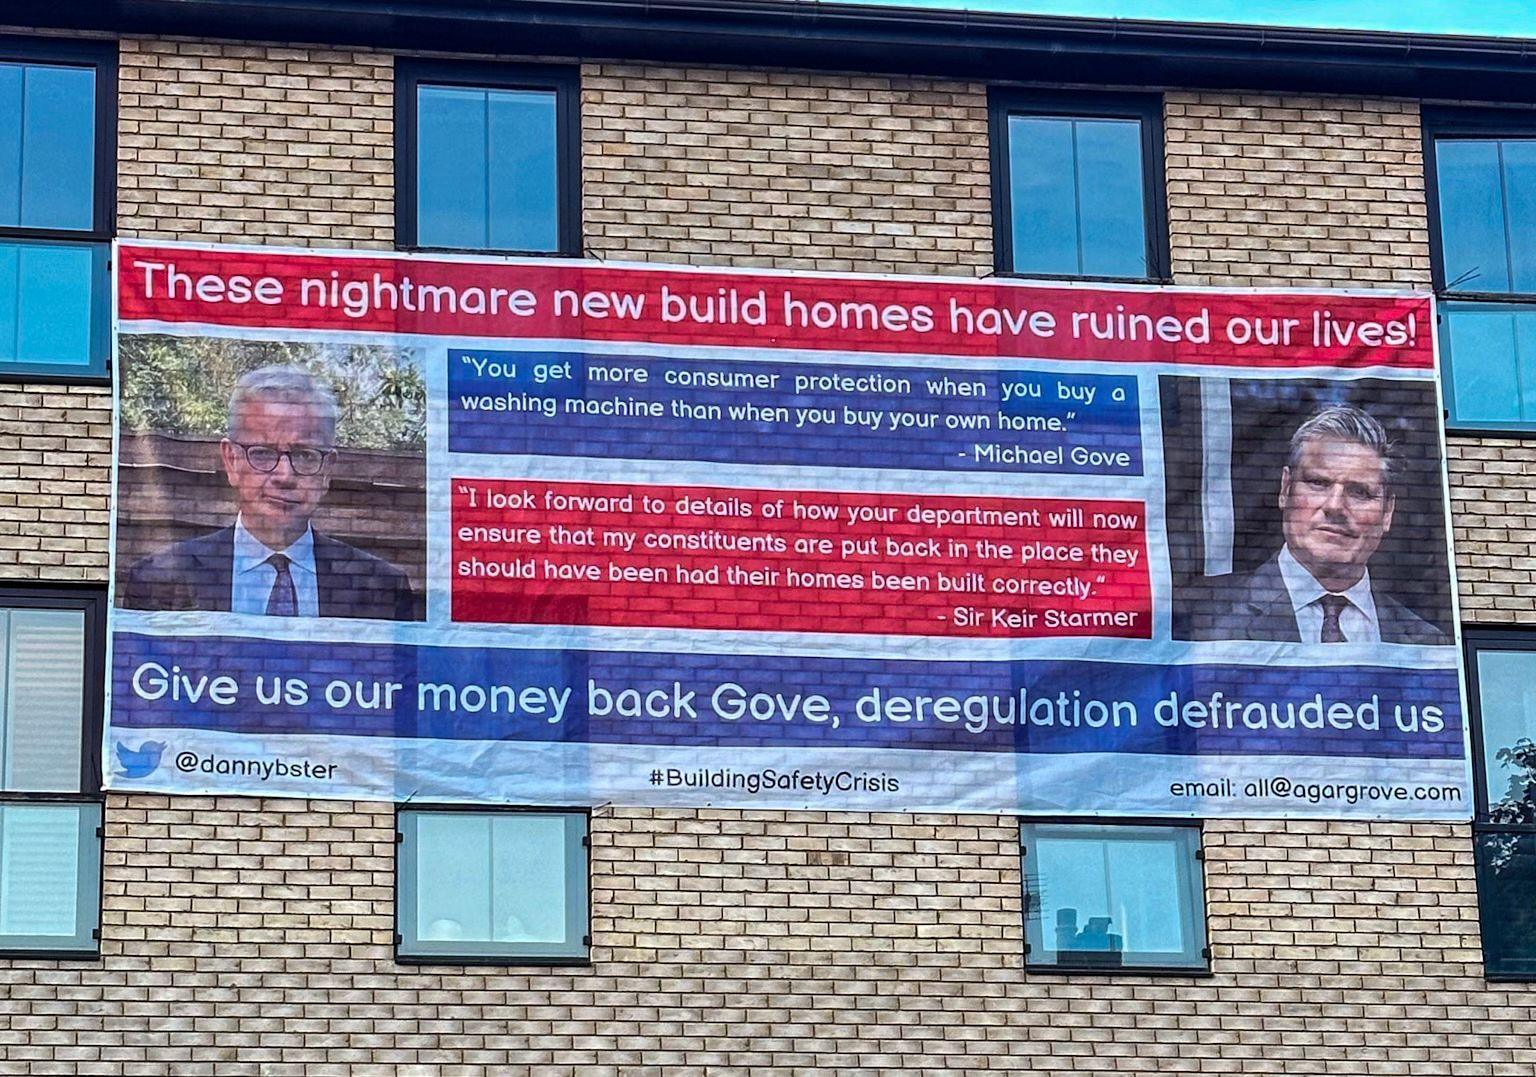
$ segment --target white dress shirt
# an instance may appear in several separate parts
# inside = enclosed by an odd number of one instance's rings
[[[1303,566],[1297,561],[1286,545],[1278,555],[1278,565],[1290,598],[1302,643],[1320,643],[1324,617],[1322,599],[1330,592]],[[1356,584],[1340,594],[1349,602],[1339,616],[1340,629],[1346,641],[1353,643],[1381,643],[1379,622],[1367,570]]]
[[[278,571],[268,560],[274,553],[283,553],[289,560],[290,575],[295,586],[298,616],[318,617],[318,585],[314,555],[314,541],[312,529],[307,528],[301,537],[284,550],[274,550],[259,540],[246,529],[241,518],[237,518],[234,531],[230,611],[238,613],[265,614]]]

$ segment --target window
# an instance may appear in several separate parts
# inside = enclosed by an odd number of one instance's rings
[[[1147,96],[1102,97],[1048,96],[995,92],[991,101],[996,252],[999,272],[1031,276],[1137,280],[1166,279],[1169,275],[1162,164],[1163,138],[1160,98]]]
[[[1424,121],[1432,219],[1433,277],[1440,300],[1439,339],[1448,424],[1452,428],[1489,431],[1536,429],[1536,120],[1500,114],[1426,111]]]
[[[400,247],[538,254],[577,254],[580,250],[577,184],[578,79],[571,69],[436,64],[399,60],[397,72],[397,183],[398,199],[397,242]]]
[[[99,592],[44,589],[0,589],[0,952],[95,957],[100,895],[102,813],[96,731],[99,727],[104,601]]]
[[[1470,630],[1463,631],[1467,649],[1468,689],[1474,712],[1474,785],[1477,795],[1474,833],[1485,967],[1489,978],[1536,980],[1536,635],[1513,630]]]
[[[520,810],[409,809],[399,811],[397,951],[402,962],[559,964],[584,962],[588,955],[587,815],[583,812]]]
[[[18,43],[0,39],[0,374],[46,380],[104,378],[109,347],[108,247],[115,184],[113,143],[115,82],[115,46],[27,41]]]
[[[1030,968],[1202,971],[1207,968],[1203,879],[1199,863],[1199,829],[1195,826],[1055,824],[1039,823],[1022,826],[1025,873],[1027,964]]]

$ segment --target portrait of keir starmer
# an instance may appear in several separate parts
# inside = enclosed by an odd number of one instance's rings
[[[170,611],[220,611],[283,617],[326,617],[413,620],[417,604],[406,573],[393,564],[316,530],[311,521],[330,488],[336,461],[337,402],[328,387],[305,371],[293,366],[266,366],[241,375],[230,395],[226,436],[218,443],[221,469],[234,497],[237,515],[225,527],[169,546],[132,565],[120,589],[118,603],[125,608]]]
[[[1288,456],[1280,472],[1278,500],[1282,530],[1280,548],[1252,572],[1205,578],[1197,586],[1200,597],[1189,603],[1186,639],[1247,640],[1333,644],[1349,642],[1439,645],[1451,642],[1447,634],[1415,613],[1392,593],[1391,572],[1372,573],[1372,560],[1394,523],[1401,469],[1394,446],[1382,424],[1364,409],[1330,404],[1301,422],[1290,439]]]

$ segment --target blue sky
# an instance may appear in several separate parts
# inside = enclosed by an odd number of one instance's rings
[[[1424,33],[1536,38],[1536,0],[858,0],[895,6],[962,9],[979,11],[1275,25],[1378,30]]]

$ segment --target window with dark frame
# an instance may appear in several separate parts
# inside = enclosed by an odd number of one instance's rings
[[[1433,282],[1440,300],[1438,333],[1448,428],[1469,431],[1536,431],[1536,117],[1526,113],[1426,109],[1423,118],[1430,215]]]
[[[1162,971],[1187,974],[1208,971],[1203,877],[1199,825],[1152,823],[1023,823],[1021,830],[1024,857],[1026,968],[1048,970]]]
[[[397,245],[403,249],[492,252],[509,254],[578,255],[581,248],[579,212],[579,74],[563,67],[446,63],[398,59],[396,73],[396,116]]]
[[[588,815],[585,811],[402,806],[398,811],[397,904],[397,958],[404,963],[583,964],[589,957]]]
[[[110,349],[109,244],[112,235],[115,176],[116,43],[0,39],[0,376],[31,381],[105,380]]]
[[[88,589],[0,587],[0,953],[88,957],[97,955],[101,889],[102,798],[98,750],[102,701],[105,601],[103,592]],[[119,750],[154,755],[157,745],[123,741]]]
[[[998,273],[1036,277],[1159,282],[1170,278],[1163,170],[1163,125],[1161,96],[1046,94],[994,89],[990,98],[995,252]]]
[[[1536,633],[1513,629],[1468,629],[1464,630],[1469,700],[1473,713],[1473,769],[1476,800],[1473,830],[1485,972],[1490,979],[1536,981]]]

